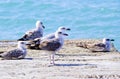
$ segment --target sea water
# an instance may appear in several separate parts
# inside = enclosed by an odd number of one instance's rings
[[[71,31],[67,33],[70,35],[65,39],[94,39],[111,38],[115,39],[114,43],[116,48],[119,49],[120,49],[120,4],[120,0],[0,0],[0,40],[16,40],[22,36],[25,32],[31,29],[35,28],[35,24],[37,20],[38,20],[42,21],[45,27],[46,27],[44,31],[44,35],[55,32],[58,27],[63,26],[71,28]]]

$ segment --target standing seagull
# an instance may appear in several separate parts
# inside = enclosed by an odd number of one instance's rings
[[[68,28],[62,26],[58,28],[58,30],[54,33],[52,33],[41,38],[41,40],[48,39],[56,38],[55,37],[55,33],[60,32],[65,33],[65,31],[70,31],[72,29]]]
[[[21,38],[17,40],[19,41],[23,41],[34,40],[35,38],[39,38],[43,36],[43,29],[45,28],[42,22],[38,21],[36,23],[36,28],[30,31],[26,32],[24,36]]]
[[[55,34],[55,38],[42,40],[39,46],[39,47],[41,50],[45,50],[48,51],[50,59],[50,64],[54,64],[52,65],[56,64],[54,63],[54,59],[55,51],[56,53],[59,49],[60,50],[64,43],[64,39],[63,36],[68,36],[68,34],[60,32],[56,32]]]
[[[3,57],[1,58],[9,60],[16,59],[21,59],[25,58],[25,57],[27,53],[25,46],[27,44],[25,42],[19,41],[18,43],[18,47],[16,49],[6,52],[5,52],[1,54],[0,53],[0,57]]]
[[[58,30],[54,33],[52,33],[41,38],[37,38],[33,40],[29,41],[29,45],[28,43],[27,48],[32,49],[39,49],[39,45],[42,40],[51,39],[55,38],[55,33],[61,32],[64,33],[66,31],[70,31],[72,29],[68,28],[62,26],[58,28]]]

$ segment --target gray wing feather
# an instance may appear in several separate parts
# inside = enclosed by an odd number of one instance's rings
[[[26,34],[21,38],[17,40],[25,41],[30,40],[34,40],[35,38],[39,38],[43,36],[43,33],[40,31],[35,31],[31,32],[27,34]]]
[[[42,40],[47,39],[51,39],[55,38],[55,34],[53,33],[48,35],[47,35],[42,38]]]

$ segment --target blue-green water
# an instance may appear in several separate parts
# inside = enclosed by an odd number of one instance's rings
[[[115,46],[119,49],[120,49],[120,45],[119,47],[120,41],[120,0],[0,0],[0,40],[15,40],[21,37],[26,31],[31,29],[35,27],[35,22],[38,20],[44,21],[43,22],[46,27],[45,32],[44,30],[44,35],[48,34],[55,31],[59,26],[64,26],[69,27],[72,29],[70,33],[69,31],[69,37],[66,39],[101,39],[105,37],[108,38],[114,38],[115,40]]]

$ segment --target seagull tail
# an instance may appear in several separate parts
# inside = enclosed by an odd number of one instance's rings
[[[0,54],[6,52],[4,51],[0,51]]]
[[[0,57],[4,57],[1,55],[0,53]]]
[[[0,55],[1,58],[3,56],[1,55]]]
[[[26,34],[21,38],[16,41],[26,41],[27,39],[27,35]]]
[[[24,38],[21,38],[16,41],[25,41]]]
[[[3,52],[4,54],[4,51],[0,51],[0,57],[4,57],[2,55]]]

